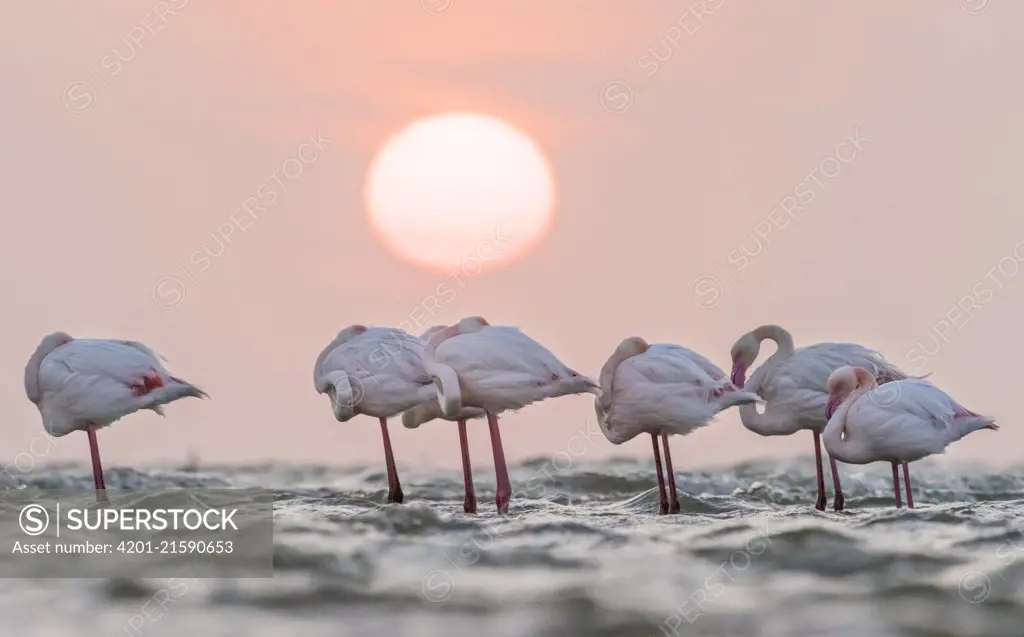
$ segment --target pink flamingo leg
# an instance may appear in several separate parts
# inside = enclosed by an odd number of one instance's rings
[[[820,511],[825,511],[826,499],[824,487],[824,480],[822,458],[820,440],[820,432],[813,431],[815,450],[815,459],[817,475],[817,485],[818,493],[815,508]]]
[[[909,472],[909,467],[908,463],[904,462],[903,465],[904,479],[906,491],[907,501],[907,505],[909,509],[913,509],[914,507],[912,495],[910,479]]]
[[[668,513],[673,514],[679,513],[680,509],[677,492],[675,477],[671,459],[669,443],[667,434],[662,432],[662,440],[664,448],[666,474],[669,488],[669,494],[670,498],[669,502]]]
[[[467,425],[465,420],[459,420],[457,424],[459,434],[464,475],[465,489],[464,512],[474,514],[477,512],[476,505],[476,500],[474,487],[468,446]]]
[[[395,464],[393,452],[388,431],[386,418],[379,418],[380,422],[383,440],[388,478],[389,488],[387,503],[396,503],[401,504],[404,500],[404,495],[399,480]]]
[[[99,451],[95,425],[90,424],[86,428],[90,446],[95,488],[99,492],[105,492],[106,489],[103,471]]]
[[[490,431],[495,467],[497,492],[496,501],[499,514],[507,514],[511,495],[511,488],[496,415],[488,411],[487,416]]]
[[[657,435],[655,433],[651,433],[654,455],[656,469],[659,489],[660,514],[667,514],[669,510],[668,501],[663,473],[660,452]]]
[[[902,505],[901,496],[900,490],[898,468],[898,464],[896,462],[892,462],[892,470],[894,489],[895,493],[896,507],[901,509]]]
[[[830,463],[834,485],[835,494],[834,499],[834,510],[838,512],[844,509],[845,500],[840,482],[836,460],[830,456]]]

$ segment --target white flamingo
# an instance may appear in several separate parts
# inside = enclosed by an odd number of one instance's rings
[[[679,513],[679,505],[668,440],[669,435],[686,435],[710,423],[716,414],[732,406],[759,402],[759,396],[738,389],[719,368],[702,356],[684,347],[670,344],[649,344],[638,336],[624,339],[602,368],[600,376],[601,393],[595,402],[598,424],[608,440],[614,444],[621,444],[642,433],[651,434],[659,489],[661,513]],[[671,499],[667,495],[662,470],[658,440],[660,434],[663,443]]]
[[[857,344],[847,343],[822,343],[796,348],[789,332],[777,325],[763,325],[740,337],[731,349],[732,367],[731,381],[746,391],[757,393],[766,403],[765,412],[760,414],[753,405],[740,406],[741,423],[748,429],[763,436],[790,435],[800,430],[811,430],[813,434],[817,475],[817,509],[823,511],[826,503],[820,436],[827,423],[823,410],[828,396],[827,381],[833,370],[845,365],[856,365],[869,370],[881,384],[909,377],[876,352]],[[766,339],[774,340],[778,349],[746,380],[746,370],[757,360],[761,342]],[[829,457],[835,491],[834,510],[841,511],[845,505],[835,458]]]
[[[467,420],[485,416],[484,410],[470,407],[464,408],[456,418],[447,418],[442,411],[436,397],[406,411],[402,415],[402,423],[406,428],[414,429],[425,423],[435,419],[453,420],[457,421],[464,475],[465,494],[464,503],[464,512],[469,513],[477,513],[476,499],[468,443]],[[439,325],[430,327],[419,338],[425,342],[434,334],[449,326]]]
[[[54,437],[61,437],[78,430],[85,430],[89,439],[95,486],[99,498],[105,499],[105,484],[96,431],[136,411],[148,409],[164,416],[162,405],[187,397],[207,398],[207,394],[193,385],[171,375],[153,350],[139,342],[122,340],[90,339],[76,339],[63,332],[55,332],[44,337],[28,361],[25,371],[25,389],[28,397],[39,409],[45,430]]]
[[[485,410],[488,421],[494,457],[497,488],[496,502],[499,513],[508,513],[511,490],[496,414],[509,410],[516,410],[544,399],[573,394],[600,393],[596,383],[566,366],[546,348],[513,326],[492,326],[482,317],[469,317],[436,332],[429,338],[424,355],[424,363],[435,384],[441,411],[447,418],[456,418],[466,406]]]
[[[345,422],[360,414],[378,418],[381,425],[389,487],[387,503],[402,503],[404,499],[395,463],[386,420],[433,397],[435,392],[430,379],[422,365],[423,341],[399,329],[382,327],[368,327],[356,324],[343,329],[337,336],[319,355],[314,366],[314,385],[317,392],[329,396],[336,419],[340,422]]]
[[[865,464],[878,461],[891,462],[896,506],[902,507],[897,466],[902,463],[908,507],[914,509],[908,463],[933,454],[943,453],[948,445],[975,431],[983,429],[999,430],[993,418],[975,413],[965,408],[930,382],[920,379],[902,379],[879,388],[872,373],[861,367],[844,366],[833,371],[827,382],[829,394],[825,414],[829,419],[823,435],[824,445],[830,456],[850,464]]]

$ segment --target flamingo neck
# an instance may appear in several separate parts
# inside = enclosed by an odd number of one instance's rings
[[[454,370],[450,366],[434,362],[429,367],[428,371],[433,379],[436,390],[438,403],[445,418],[457,418],[462,410],[462,398],[460,385],[458,377]]]
[[[427,338],[426,345],[426,349],[432,354],[441,343],[461,333],[461,322],[436,331]]]
[[[602,406],[600,396],[595,399],[595,409],[597,420],[599,427],[609,442],[616,445],[621,444],[631,439],[637,435],[637,432],[627,431],[620,427],[612,428],[609,423],[609,413],[607,409]]]
[[[776,343],[777,349],[751,376],[742,389],[754,393],[761,394],[763,390],[762,386],[767,375],[795,352],[793,337],[783,328],[776,325],[765,325],[753,330],[752,334],[759,344],[768,338]],[[746,404],[738,406],[742,424],[749,430],[766,436],[791,434],[795,432],[796,419],[772,409],[770,402],[763,413],[758,413],[755,404]]]
[[[614,382],[615,374],[619,365],[626,360],[646,352],[649,347],[645,340],[635,337],[623,341],[603,366],[598,377],[599,387],[595,400],[595,410],[599,426],[608,440],[614,444],[620,444],[636,435],[629,432],[614,430],[609,426],[609,414],[614,396]]]
[[[71,342],[73,338],[62,332],[56,332],[44,338],[31,356],[25,368],[24,383],[27,396],[34,404],[39,405],[42,395],[39,379],[41,364],[45,357],[59,347]]]
[[[323,393],[327,391],[330,384],[326,377],[322,375],[322,367],[324,362],[331,352],[345,341],[346,337],[340,334],[322,350],[317,359],[314,366],[314,384],[316,389],[319,393]]]
[[[772,340],[776,345],[777,349],[751,376],[745,384],[745,390],[757,393],[761,391],[764,378],[782,362],[795,352],[793,337],[784,329],[775,325],[764,325],[751,332],[759,344],[765,340]]]
[[[27,396],[31,402],[38,405],[41,398],[41,391],[39,381],[39,375],[42,359],[46,354],[41,355],[38,350],[30,359],[25,370],[25,388]]]
[[[327,392],[331,400],[333,413],[339,422],[344,422],[354,417],[356,404],[361,396],[361,385],[358,392],[353,385],[350,378],[345,372],[336,371],[326,375],[325,379],[328,384]]]
[[[759,344],[765,340],[772,340],[777,346],[777,354],[781,352],[787,355],[792,354],[795,350],[794,340],[791,334],[779,325],[762,325],[751,332]]]
[[[853,404],[872,388],[858,388],[849,394],[840,405],[830,419],[822,435],[822,440],[829,455],[840,461],[853,464],[864,464],[878,460],[871,456],[868,449],[863,445],[861,440],[850,436],[847,427],[847,416]]]
[[[610,408],[613,395],[613,385],[615,374],[619,365],[628,359],[646,352],[649,346],[643,339],[635,338],[623,340],[601,369],[598,379],[600,391],[597,404],[600,410],[606,411]]]
[[[797,429],[798,421],[794,418],[772,409],[772,404],[768,403],[763,414],[758,412],[754,403],[740,404],[738,408],[741,422],[745,428],[755,433],[765,436],[792,435]]]

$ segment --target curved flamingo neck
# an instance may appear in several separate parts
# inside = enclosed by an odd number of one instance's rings
[[[27,396],[31,402],[38,405],[42,397],[39,376],[42,361],[54,350],[72,341],[72,337],[62,332],[55,332],[45,337],[39,344],[27,363],[25,370],[24,383]]]
[[[745,428],[749,430],[764,436],[790,435],[798,431],[798,421],[787,414],[780,413],[772,409],[772,404],[768,403],[764,413],[758,413],[755,404],[747,403],[738,406],[741,422]]]
[[[758,344],[758,354],[760,350],[760,344],[765,340],[772,340],[776,345],[777,349],[765,362],[756,369],[744,386],[745,390],[760,394],[765,377],[781,363],[795,352],[794,340],[788,331],[777,325],[763,325],[750,332]],[[786,414],[775,412],[770,402],[763,413],[758,413],[755,404],[744,404],[739,406],[741,422],[746,428],[762,435],[789,435],[795,431],[796,422]]]
[[[758,354],[760,349],[760,343],[767,339],[773,341],[777,347],[776,351],[753,373],[745,385],[748,390],[760,393],[762,384],[767,374],[795,352],[793,337],[784,329],[775,325],[765,325],[754,330],[752,334],[758,343]]]
[[[791,334],[785,329],[778,325],[768,324],[759,327],[752,331],[752,334],[759,344],[765,340],[771,340],[776,344],[777,348],[776,354],[781,352],[787,355],[792,354],[795,350],[794,340]]]
[[[427,338],[427,346],[432,353],[442,342],[461,334],[460,326],[457,322],[456,324],[446,327],[436,331]]]
[[[435,362],[431,362],[427,367],[427,371],[431,375],[436,389],[438,404],[445,417],[453,419],[458,418],[463,408],[461,389],[459,379],[454,369],[447,365]]]
[[[353,386],[351,378],[344,371],[336,370],[325,375],[322,380],[326,387],[325,392],[329,394],[334,415],[339,422],[345,422],[356,415],[356,405],[361,398],[362,388],[357,388]]]
[[[601,369],[598,380],[602,393],[602,405],[610,403],[615,373],[619,365],[626,360],[635,356],[645,353],[650,346],[637,336],[622,342]]]
[[[627,432],[613,431],[608,425],[608,413],[613,397],[613,386],[615,373],[619,365],[626,360],[646,352],[649,346],[644,340],[638,337],[633,337],[622,342],[603,366],[598,379],[600,387],[600,394],[595,400],[595,406],[598,424],[607,439],[614,444],[620,444],[631,437]]]
[[[847,415],[855,402],[874,387],[869,385],[868,387],[859,387],[853,391],[845,398],[829,421],[822,435],[823,442],[829,455],[843,462],[855,464],[864,464],[878,459],[873,457],[859,439],[850,437],[847,427]]]

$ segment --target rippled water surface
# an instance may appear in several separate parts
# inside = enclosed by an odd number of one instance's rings
[[[917,510],[894,509],[888,466],[844,467],[847,513],[813,511],[813,465],[809,460],[752,463],[710,471],[677,473],[683,514],[658,517],[654,470],[644,461],[619,460],[558,466],[546,459],[511,468],[514,494],[509,517],[496,516],[491,469],[476,468],[481,515],[462,514],[462,472],[402,473],[406,504],[383,506],[385,478],[382,471],[263,466],[201,469],[196,471],[108,469],[107,488],[258,486],[275,489],[275,578],[260,580],[4,580],[0,602],[7,635],[106,635],[243,636],[394,635],[459,637],[647,635],[1021,637],[1024,633],[1024,470],[1001,472],[942,463],[913,465]],[[62,467],[16,481],[10,487],[91,487],[91,473],[84,467]]]

